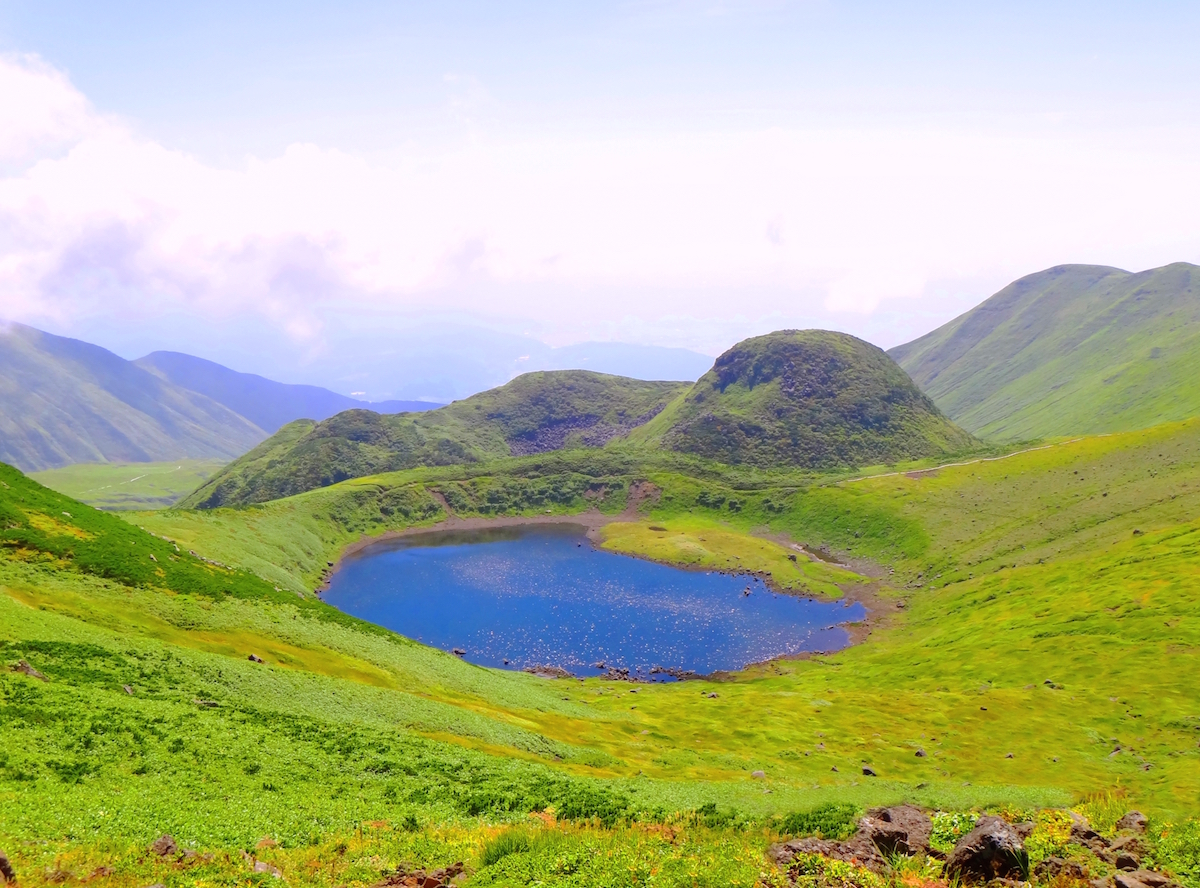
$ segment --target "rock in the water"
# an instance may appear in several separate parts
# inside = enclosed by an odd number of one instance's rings
[[[0,851],[0,879],[5,883],[12,883],[16,882],[16,874],[9,860],[4,852]]]
[[[1145,833],[1147,826],[1147,818],[1141,813],[1137,811],[1130,811],[1121,817],[1115,824],[1115,829],[1119,831],[1132,831],[1138,833]]]
[[[178,853],[178,847],[173,837],[168,834],[164,834],[153,842],[150,847],[151,852],[161,857],[173,856]]]
[[[995,879],[1023,879],[1028,869],[1028,858],[1019,835],[1013,827],[1001,818],[993,816],[985,816],[980,818],[975,828],[960,840],[947,859],[945,873],[952,878],[957,877],[966,882],[975,881],[985,882]]]

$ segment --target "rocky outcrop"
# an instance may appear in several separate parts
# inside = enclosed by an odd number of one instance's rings
[[[1021,837],[1011,824],[1001,818],[993,816],[980,817],[974,829],[960,840],[947,859],[945,869],[946,875],[967,882],[987,882],[993,879],[1010,879],[1023,880],[1028,872],[1028,858]]]
[[[1086,868],[1078,861],[1066,859],[1061,857],[1050,857],[1039,862],[1032,872],[1038,881],[1045,882],[1064,880],[1075,882],[1081,882],[1086,880],[1089,874]]]
[[[11,667],[12,671],[22,673],[30,677],[44,682],[48,681],[45,675],[33,667],[26,661],[22,659],[15,665]]]
[[[384,881],[378,884],[373,888],[445,888],[460,883],[465,877],[465,865],[460,861],[446,867],[428,871],[403,867]]]
[[[875,809],[859,820],[855,835],[843,842],[812,837],[796,839],[772,846],[770,856],[779,865],[785,867],[791,864],[798,855],[814,854],[859,865],[878,872],[886,868],[888,855],[928,852],[932,825],[930,818],[918,808],[906,805],[891,808]]]
[[[1010,823],[999,817],[983,816],[945,859],[943,874],[953,884],[1015,885],[1032,877],[1041,883],[1083,883],[1090,877],[1086,864],[1073,853],[1041,860],[1032,871],[1024,843],[1034,830],[1034,823]],[[881,873],[889,868],[889,860],[898,855],[941,855],[930,847],[931,817],[912,805],[873,809],[858,821],[856,833],[847,840],[837,841],[816,837],[798,838],[771,846],[769,856],[779,867],[790,868],[800,855],[817,855],[850,863]],[[1146,818],[1138,812],[1130,812],[1119,820],[1117,836],[1108,839],[1075,812],[1067,812],[1071,815],[1070,844],[1087,849],[1117,871],[1110,877],[1093,879],[1090,888],[1181,888],[1166,874],[1142,868],[1142,862],[1149,850],[1145,840]]]
[[[175,856],[178,852],[178,847],[173,837],[168,834],[164,834],[157,839],[150,845],[149,850],[156,855],[160,857],[164,857]]]
[[[1117,888],[1181,888],[1163,873],[1146,870],[1136,870],[1132,872],[1118,872],[1111,879],[1102,881],[1101,885]]]
[[[1130,811],[1121,817],[1116,823],[1114,828],[1118,831],[1127,831],[1135,833],[1145,833],[1147,826],[1147,818],[1141,813],[1137,811]]]

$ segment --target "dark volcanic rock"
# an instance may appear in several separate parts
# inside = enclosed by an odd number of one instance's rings
[[[891,808],[875,809],[859,820],[856,835],[845,841],[835,841],[816,838],[800,838],[773,846],[769,854],[780,866],[787,866],[800,854],[818,854],[825,857],[852,863],[879,872],[887,867],[887,856],[898,854],[910,854],[928,850],[932,824],[928,816],[915,807],[906,805]]]
[[[888,853],[898,852],[909,854],[928,851],[930,847],[930,838],[932,830],[932,822],[928,815],[911,804],[869,811],[867,816],[880,823],[888,825],[903,832],[903,845],[899,844],[891,850],[880,848]]]
[[[1147,819],[1144,815],[1137,811],[1131,811],[1123,815],[1116,823],[1114,828],[1118,831],[1131,831],[1137,833],[1145,833],[1147,825]]]
[[[1117,872],[1112,879],[1112,883],[1118,888],[1165,888],[1175,885],[1169,877],[1162,873],[1146,870],[1138,870],[1131,872]]]
[[[1077,861],[1069,860],[1059,857],[1050,857],[1038,863],[1034,870],[1034,874],[1039,881],[1047,882],[1062,878],[1077,882],[1087,880],[1088,872],[1084,866]]]
[[[876,871],[881,871],[886,865],[886,861],[872,841],[865,836],[857,835],[849,840],[842,842],[811,837],[792,840],[772,847],[769,853],[772,859],[783,868],[789,865],[797,855],[808,854],[816,854],[827,858],[844,861]]]
[[[12,667],[13,671],[22,673],[36,679],[40,680],[44,682],[48,681],[45,675],[41,673],[33,667],[26,661],[22,659],[18,661],[18,664]]]
[[[957,877],[966,882],[985,882],[995,879],[1023,879],[1028,869],[1028,858],[1019,835],[1013,827],[1001,818],[992,816],[985,816],[980,818],[974,830],[960,840],[947,859],[945,873],[952,878]]]

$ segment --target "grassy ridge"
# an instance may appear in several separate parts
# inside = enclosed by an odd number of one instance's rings
[[[583,371],[529,372],[498,388],[426,413],[384,416],[365,410],[349,410],[320,423],[297,420],[229,466],[182,501],[182,506],[204,508],[264,502],[361,476],[416,467],[467,464],[514,454],[538,453],[570,447],[602,445],[644,423],[686,387],[686,383],[648,382]]]
[[[247,419],[214,400],[171,383],[98,346],[42,332],[20,324],[8,323],[0,330],[0,460],[32,471],[79,463],[156,461],[182,458],[231,459],[262,440],[266,433]]]
[[[985,439],[1012,440],[1137,429],[1200,414],[1200,390],[1194,371],[1200,351],[1200,269],[1184,262],[1133,274],[1113,268],[1079,265],[1059,266],[1018,280],[975,308],[929,334],[889,352],[949,417]]]

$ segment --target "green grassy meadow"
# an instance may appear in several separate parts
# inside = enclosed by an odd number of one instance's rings
[[[29,474],[39,483],[79,501],[107,510],[141,510],[167,508],[195,489],[225,465],[223,460],[185,459],[168,462],[150,463],[83,463]]]
[[[1200,629],[1194,603],[1200,576],[1200,420],[1132,432],[1064,440],[938,469],[931,461],[857,477],[729,469],[700,461],[581,451],[372,475],[248,508],[102,513],[7,472],[1,492],[0,645],[8,668],[23,660],[48,680],[6,668],[0,678],[0,844],[30,885],[79,881],[104,866],[104,886],[270,883],[251,872],[242,851],[277,865],[290,883],[327,886],[374,885],[403,863],[432,868],[465,859],[474,870],[467,884],[780,885],[763,852],[812,810],[849,812],[906,799],[946,813],[1073,806],[1104,827],[1132,807],[1152,817],[1150,858],[1192,887],[1200,880]],[[334,612],[312,595],[330,561],[361,538],[445,519],[444,501],[460,517],[607,514],[600,546],[697,568],[766,571],[780,588],[804,594],[863,598],[874,609],[867,639],[836,654],[764,664],[719,679],[639,686],[593,678],[555,680],[480,668]],[[141,848],[165,831],[201,855],[178,863],[149,858]],[[845,566],[810,559],[791,544],[826,549]],[[634,483],[654,492],[629,514]]]

